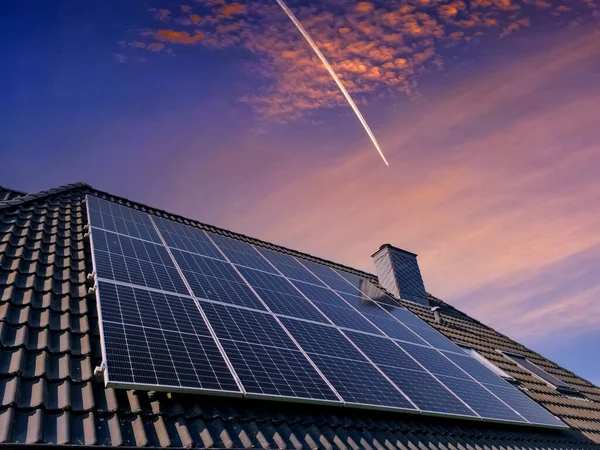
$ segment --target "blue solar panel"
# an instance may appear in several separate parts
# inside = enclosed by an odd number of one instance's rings
[[[381,332],[376,328],[366,319],[353,309],[349,308],[333,306],[326,303],[315,304],[320,311],[336,325],[340,327],[377,334],[381,334]]]
[[[300,351],[284,349],[234,341],[224,340],[222,344],[237,374],[247,393],[252,394],[335,402],[339,402],[338,398],[329,386]]]
[[[127,207],[123,206],[94,197],[88,195],[87,200],[87,206],[90,217],[90,223],[94,226],[110,231],[116,232],[133,237],[150,241],[160,243],[160,239],[148,215]]]
[[[465,353],[462,349],[452,342],[447,338],[437,331],[430,327],[416,327],[408,325],[411,330],[417,334],[424,340],[432,346],[439,349],[459,353]]]
[[[388,338],[380,337],[354,332],[346,332],[347,336],[374,362],[379,365],[387,365],[405,369],[418,370],[423,370],[409,355]]]
[[[344,399],[348,403],[377,406],[390,407],[406,410],[417,410],[396,387],[392,385],[371,363],[352,360],[346,360],[341,358],[311,354],[311,358],[329,381]]]
[[[468,375],[444,356],[444,355],[436,349],[404,343],[399,343],[400,346],[412,357],[422,365],[430,372],[436,375],[444,375],[459,378],[469,379]]]
[[[530,422],[535,424],[561,426],[562,422],[555,417],[543,407],[533,402],[522,393],[513,387],[508,385],[504,386],[500,386],[496,384],[492,385],[489,384],[484,386],[500,399],[509,405],[513,409]]]
[[[476,414],[431,375],[423,371],[408,370],[400,368],[387,366],[380,366],[383,371],[416,405],[420,410],[440,414],[449,414],[465,416],[476,416]]]
[[[201,302],[201,306],[219,339],[227,339],[236,341],[266,345],[277,347],[297,350],[297,347],[272,315],[266,313],[213,303],[205,302]]]
[[[293,335],[296,340],[305,351],[310,354],[320,354],[326,356],[333,355],[347,359],[352,359],[365,362],[366,360],[362,354],[351,344],[337,328],[330,326],[291,319],[283,319],[282,321],[287,330]]]
[[[333,291],[325,287],[321,287],[310,284],[294,281],[293,283],[302,293],[307,298],[311,301],[317,303],[318,305],[325,304],[340,307],[349,308],[349,305],[339,296]]]
[[[300,261],[302,265],[308,269],[320,279],[327,286],[337,291],[358,295],[360,294],[357,287],[348,282],[332,269],[326,266],[310,261],[302,259]]]
[[[286,277],[292,279],[314,284],[321,286],[325,285],[313,274],[303,266],[292,256],[281,253],[263,248],[256,248],[267,259]]]
[[[168,247],[183,250],[218,259],[225,260],[224,256],[222,255],[203,230],[162,218],[155,217],[154,220],[164,239]]]
[[[240,266],[238,269],[243,276],[273,313],[317,321],[327,322],[324,316],[290,284],[288,280],[280,276],[246,268]]]
[[[175,260],[180,267],[194,294],[198,298],[218,301],[258,309],[265,309],[257,297],[228,262],[212,259],[186,252],[172,250]]]
[[[397,306],[393,299],[369,280],[358,275],[212,233],[88,196],[87,201],[91,232],[93,261],[97,279],[99,310],[108,383],[115,386],[280,397],[292,399],[416,411],[563,427],[559,420],[461,350],[455,344],[406,309]]]
[[[208,233],[231,262],[237,265],[240,265],[272,273],[277,273],[277,270],[250,244],[213,233]]]
[[[471,408],[483,418],[495,420],[518,422],[525,422],[524,419],[499,400],[492,394],[482,386],[475,381],[443,376],[438,376],[438,379],[449,388]]]
[[[207,390],[241,392],[195,304],[194,299],[99,281],[98,288],[104,341],[109,382],[126,385],[141,384],[156,388],[163,386],[183,390]]]
[[[100,278],[166,291],[184,294],[189,294],[185,284],[166,250],[163,246],[94,228],[92,234],[94,249],[94,257],[96,274]]]
[[[467,356],[460,355],[448,352],[444,352],[444,355],[475,379],[481,383],[486,384],[497,385],[501,387],[507,387],[510,389],[514,390],[513,386],[508,385],[506,381],[494,373],[474,358]],[[521,395],[518,391],[517,394]]]

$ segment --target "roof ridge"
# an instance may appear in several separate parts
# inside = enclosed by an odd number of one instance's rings
[[[0,210],[8,208],[15,206],[20,206],[28,202],[44,198],[58,193],[62,193],[71,190],[86,187],[93,189],[95,189],[86,183],[82,182],[76,182],[70,184],[64,185],[35,193],[27,193],[24,195],[11,200],[0,203]]]
[[[185,224],[187,222],[209,230],[247,242],[255,243],[264,248],[281,251],[285,253],[296,255],[309,261],[322,262],[329,266],[336,267],[351,273],[359,274],[368,278],[378,278],[374,274],[326,259],[303,252],[246,235],[192,219],[135,201],[97,189],[84,182],[78,182],[66,185],[17,198],[4,204],[0,203],[0,211],[9,207],[18,206],[53,195],[81,188],[87,188],[96,193],[116,199],[122,202],[128,203],[137,208],[150,210],[153,214],[160,213],[157,215],[178,219]]]
[[[28,193],[24,191],[19,190],[2,185],[0,185],[0,189],[4,189],[4,190],[13,192],[25,196],[23,195],[28,195]]]

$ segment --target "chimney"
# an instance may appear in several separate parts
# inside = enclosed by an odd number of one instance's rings
[[[397,248],[389,244],[384,244],[380,248],[373,256],[375,264],[379,283],[386,289],[399,298],[429,307],[429,303],[418,264],[416,254]]]

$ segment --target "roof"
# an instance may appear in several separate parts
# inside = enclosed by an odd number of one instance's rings
[[[528,394],[573,428],[565,431],[351,409],[243,399],[223,398],[105,388],[102,382],[94,378],[93,371],[101,362],[98,322],[95,297],[87,295],[86,274],[92,271],[89,244],[85,238],[86,212],[83,198],[89,193],[158,215],[186,223],[366,276],[376,282],[376,277],[344,266],[196,222],[98,191],[82,182],[35,194],[22,195],[0,205],[0,442],[15,444],[65,444],[119,446],[247,448],[419,449],[535,449],[600,448],[600,389],[434,297],[429,297],[432,303],[441,307],[444,323],[437,324],[428,308],[408,303],[404,305],[452,340],[469,344],[519,381]],[[575,387],[586,396],[587,400],[567,398],[497,353],[496,348],[523,354],[549,372]]]
[[[4,202],[9,201],[21,196],[28,195],[24,192],[13,189],[8,188],[0,185],[0,205]]]

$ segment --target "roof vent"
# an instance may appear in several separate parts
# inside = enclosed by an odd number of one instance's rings
[[[418,264],[416,254],[397,248],[389,244],[384,244],[380,248],[372,257],[374,258],[379,282],[383,287],[399,298],[430,307]]]

